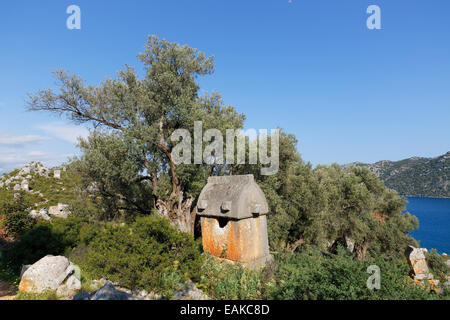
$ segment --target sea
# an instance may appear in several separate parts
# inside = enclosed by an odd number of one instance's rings
[[[409,234],[420,242],[420,247],[430,249],[435,248],[440,254],[445,253],[450,254],[450,199],[411,197],[407,197],[408,203],[406,206],[408,212],[416,216],[419,220],[419,229],[413,231]]]

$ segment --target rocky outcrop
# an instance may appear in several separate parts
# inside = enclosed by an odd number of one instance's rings
[[[408,262],[412,269],[411,271],[411,275],[416,283],[423,285],[428,282],[432,290],[440,291],[439,287],[439,280],[435,280],[433,274],[430,273],[426,260],[425,254],[424,253],[428,251],[423,248],[416,248],[412,246],[408,246],[405,253]]]
[[[48,211],[48,214],[55,217],[60,218],[66,219],[70,213],[71,213],[69,209],[69,205],[60,203],[57,204],[59,205],[50,207]]]
[[[208,297],[201,290],[196,287],[194,283],[190,280],[189,279],[186,283],[184,288],[175,292],[173,296],[174,301],[175,300],[208,300]]]
[[[415,275],[428,275],[429,271],[428,267],[424,253],[424,250],[420,248],[416,248],[412,246],[408,246],[407,250],[406,251],[406,255],[408,262],[411,266]]]
[[[26,191],[30,191],[28,182],[32,177],[32,175],[37,175],[41,176],[48,177],[49,170],[39,162],[31,162],[25,166],[21,169],[19,171],[16,175],[11,176],[5,175],[0,178],[0,188],[4,188],[8,190],[20,191],[21,190]]]
[[[42,293],[46,291],[53,291],[60,296],[66,296],[75,294],[79,290],[81,289],[81,282],[75,272],[75,267],[66,257],[60,256],[54,256],[48,255],[30,266],[23,268],[23,272],[19,286],[19,291],[30,293]]]
[[[162,298],[159,294],[152,292],[148,292],[145,290],[134,290],[134,291],[124,288],[119,287],[118,284],[104,279],[94,280],[92,284],[102,284],[101,288],[91,293],[85,292],[81,292],[74,296],[72,300],[158,300]],[[182,289],[175,291],[172,298],[175,300],[208,300],[208,297],[199,289],[195,285],[191,280],[188,280]]]
[[[96,291],[92,292],[93,293],[81,292],[74,296],[73,300],[137,300],[132,294],[116,289],[114,285],[110,282],[107,282],[106,284]]]

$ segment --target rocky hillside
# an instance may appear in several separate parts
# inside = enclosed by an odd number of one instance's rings
[[[51,168],[47,168],[39,162],[31,162],[22,168],[14,170],[0,176],[0,205],[9,198],[17,198],[22,197],[23,201],[30,204],[29,211],[31,217],[38,219],[51,220],[52,217],[65,218],[70,214],[73,207],[77,205],[81,200],[85,205],[91,198],[85,196],[90,192],[81,188],[81,178],[77,173],[72,171],[65,166]]]
[[[369,168],[373,172],[386,184],[386,186],[397,191],[403,195],[429,197],[450,197],[450,151],[444,155],[434,158],[426,158],[414,157],[395,162],[386,160],[371,164],[366,164],[357,162],[343,166],[346,168],[355,165]]]

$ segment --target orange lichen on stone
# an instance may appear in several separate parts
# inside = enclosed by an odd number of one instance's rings
[[[255,267],[261,265],[271,259],[268,245],[267,224],[266,215],[268,211],[268,206],[264,194],[254,180],[252,175],[244,176],[218,176],[208,178],[208,182],[200,194],[198,202],[198,214],[201,218],[203,249],[217,258],[234,262],[238,262]]]
[[[269,254],[268,250],[267,235],[264,228],[260,225],[266,223],[266,216],[258,216],[260,217],[240,220],[229,220],[226,225],[221,227],[218,219],[213,217],[201,217],[203,241],[203,248],[212,255],[221,258],[234,261],[245,262],[243,263],[254,261],[265,257]]]

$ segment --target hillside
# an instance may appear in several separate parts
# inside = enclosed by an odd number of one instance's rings
[[[402,195],[428,197],[450,197],[450,151],[444,155],[433,158],[428,158],[414,157],[398,161],[389,161],[385,160],[372,164],[366,164],[357,162],[343,166],[345,169],[354,165],[368,168],[378,176],[388,187],[397,191]]]

